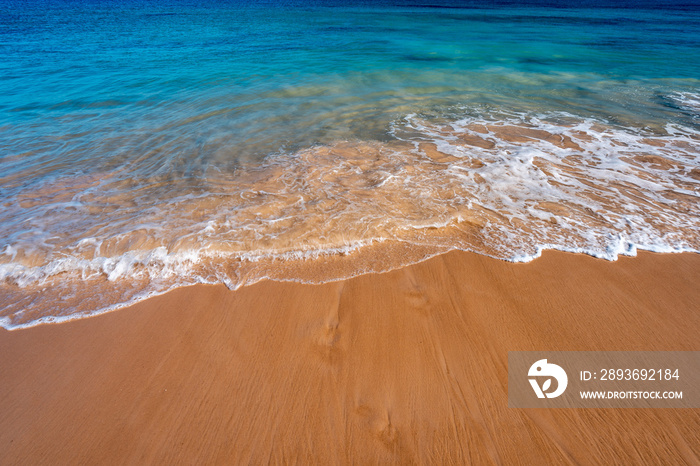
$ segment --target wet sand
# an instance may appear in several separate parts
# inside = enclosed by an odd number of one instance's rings
[[[220,285],[182,288],[122,310],[87,319],[0,333],[0,464],[149,464],[259,463],[340,464],[409,463],[544,464],[698,464],[700,460],[700,410],[648,409],[516,409],[507,407],[507,352],[517,350],[700,350],[700,254],[643,254],[613,262],[553,251],[528,264],[512,264],[469,253],[452,252],[409,267],[320,285],[265,281],[233,292]]]

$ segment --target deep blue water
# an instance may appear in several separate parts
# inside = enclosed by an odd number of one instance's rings
[[[203,133],[197,140],[182,141],[189,149],[218,147],[221,132],[246,155],[260,156],[278,149],[323,141],[340,137],[381,137],[390,121],[406,110],[445,109],[451,105],[482,103],[517,107],[524,102],[552,110],[575,110],[586,115],[598,112],[616,118],[679,117],[665,113],[663,96],[674,91],[695,91],[700,73],[700,9],[689,2],[392,2],[312,2],[269,1],[246,2],[130,1],[0,2],[0,138],[4,155],[20,153],[40,144],[52,153],[70,152],[70,160],[90,161],[84,145],[110,152],[128,145],[143,150],[147,131],[194,130]],[[362,121],[356,121],[344,114],[362,105]],[[565,8],[561,5],[578,5],[584,8]]]

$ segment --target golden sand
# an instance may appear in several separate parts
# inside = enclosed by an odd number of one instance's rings
[[[507,352],[517,350],[699,350],[700,342],[700,254],[643,254],[613,262],[553,251],[528,264],[512,264],[469,253],[452,252],[409,267],[321,285],[307,285],[266,281],[233,292],[220,285],[182,288],[116,312],[63,324],[0,333],[0,464],[234,464],[287,463],[310,464],[464,464],[698,464],[700,460],[700,414],[699,410],[649,409],[514,409],[507,404]]]

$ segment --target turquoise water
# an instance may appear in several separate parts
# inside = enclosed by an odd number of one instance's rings
[[[137,2],[27,2],[0,0],[0,273],[5,327],[105,310],[172,287],[197,282],[223,282],[235,288],[268,275],[232,271],[232,261],[291,260],[355,251],[369,244],[388,240],[443,249],[466,249],[510,260],[530,260],[544,247],[580,251],[611,259],[640,248],[664,251],[699,250],[698,185],[700,162],[700,8],[691,3],[580,2],[589,8],[556,7],[543,2],[445,2],[436,6],[405,2]],[[383,270],[397,264],[378,264],[370,270]]]
[[[568,9],[503,7],[499,8],[322,7],[303,3],[284,6],[230,2],[53,2],[3,3],[0,114],[2,149],[5,156],[41,151],[32,158],[47,156],[54,176],[54,163],[64,163],[60,173],[75,173],[75,162],[87,164],[79,169],[102,169],[104,162],[96,153],[130,159],[161,144],[160,136],[178,145],[169,155],[182,173],[205,169],[210,163],[221,164],[343,138],[384,138],[390,121],[412,111],[447,112],[452,105],[486,105],[571,112],[623,120],[682,121],[688,118],[665,99],[673,92],[696,92],[700,75],[700,10]],[[223,146],[237,149],[217,157]],[[25,166],[25,156],[15,162]]]

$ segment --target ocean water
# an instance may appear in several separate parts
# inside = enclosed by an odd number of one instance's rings
[[[224,283],[232,289],[266,277],[316,282],[401,266],[455,248],[513,261],[530,261],[548,248],[587,253],[608,260],[643,249],[663,252],[700,251],[700,6],[695,2],[582,1],[578,2],[370,1],[41,1],[0,0],[0,325],[10,329],[105,312],[175,287],[196,283]]]

